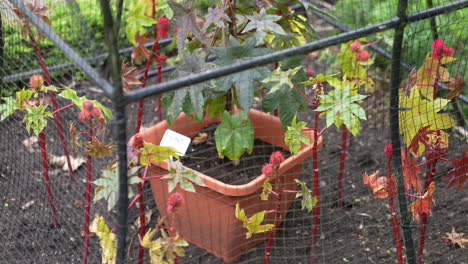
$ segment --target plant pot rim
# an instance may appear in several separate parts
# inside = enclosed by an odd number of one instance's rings
[[[228,196],[244,196],[255,192],[262,187],[265,180],[270,177],[262,174],[246,184],[237,185],[227,184],[214,178],[192,169],[184,166],[187,170],[188,168],[198,175],[208,188]],[[179,130],[174,127],[183,126],[195,125],[200,128],[205,127],[212,124],[221,122],[222,118],[218,117],[206,117],[202,122],[197,123],[183,113],[182,113],[170,127],[165,120],[149,128],[141,133],[144,139],[149,137],[154,134],[163,134],[168,129]],[[284,132],[281,127],[281,122],[278,118],[266,113],[254,109],[250,109],[248,115],[250,120],[253,122],[256,133],[257,129],[256,124],[259,122],[268,124],[267,128],[265,132],[270,133],[269,137],[281,137],[283,144],[274,144],[260,137],[261,140],[277,146],[282,147],[286,150],[289,150],[284,143]],[[279,170],[279,175],[286,173],[290,169],[307,158],[312,154],[313,144],[307,145],[303,144],[299,153],[291,156],[281,163]],[[167,162],[153,162],[153,164],[167,171],[169,167]],[[308,130],[301,132],[313,142],[313,131]],[[320,149],[322,145],[322,136],[318,141],[317,148]],[[190,133],[189,137],[193,138],[196,134]],[[133,136],[129,141],[130,145],[133,141]],[[160,142],[151,142],[151,143],[156,144]],[[272,136],[275,133],[279,135]],[[257,133],[254,135],[258,137]]]

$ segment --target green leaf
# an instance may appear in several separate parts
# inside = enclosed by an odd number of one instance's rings
[[[119,194],[119,180],[118,167],[116,166],[111,169],[106,169],[102,170],[101,178],[95,180],[93,183],[97,186],[95,190],[95,195],[92,201],[96,202],[102,199],[107,200],[108,205],[107,209],[110,211],[114,207],[118,200]],[[127,176],[128,174],[128,184],[134,184],[141,183],[141,179],[137,176],[133,176],[141,167],[138,166],[128,170]],[[129,189],[128,198],[135,196],[130,187]]]
[[[143,35],[145,32],[145,27],[149,27],[158,22],[157,20],[148,16],[148,11],[151,7],[151,1],[147,0],[141,0],[134,3],[128,10],[126,27],[125,29],[127,38],[132,44],[136,44],[135,38],[137,34]]]
[[[218,126],[215,132],[215,139],[218,152],[220,158],[227,157],[232,160],[237,160],[245,153],[243,152],[251,153],[253,149],[254,133],[254,129],[251,121],[249,120],[246,112],[240,112],[231,116],[226,110],[223,115],[223,121]]]
[[[201,30],[199,25],[196,20],[197,10],[194,6],[195,3],[192,1],[185,1],[181,4],[177,3],[178,2],[172,0],[168,0],[168,3],[174,14],[170,24],[171,31],[175,31],[175,29],[178,29],[177,36],[177,45],[178,53],[182,55],[185,46],[185,42],[190,32],[192,32],[197,39],[203,43],[205,43],[205,38]]]
[[[299,180],[295,179],[296,183],[300,185],[301,187],[301,191],[297,193],[296,194],[295,198],[296,198],[302,197],[301,206],[302,204],[302,209],[303,211],[306,207],[309,213],[310,213],[315,205],[317,204],[318,200],[318,199],[314,197],[313,198],[311,194],[312,192],[307,186],[305,183]]]
[[[268,77],[261,81],[263,83],[273,83],[273,85],[270,89],[269,93],[274,93],[282,89],[294,88],[293,84],[291,81],[296,73],[303,67],[300,66],[293,69],[289,69],[284,71],[279,67],[268,76]]]
[[[183,110],[186,104],[190,105],[190,111],[184,111],[187,115],[192,116],[197,120],[202,120],[205,113],[205,93],[213,88],[213,82],[211,81],[204,82],[187,86],[177,90],[169,95],[166,100],[167,110],[167,121],[171,124],[179,115]],[[191,53],[189,52],[184,54],[184,55],[179,62],[174,74],[176,78],[179,77],[184,77],[213,69],[215,67],[214,63],[206,63],[203,54],[199,53]]]
[[[179,156],[177,151],[175,148],[166,146],[161,146],[157,145],[147,142],[143,142],[144,146],[141,149],[140,159],[140,163],[142,166],[146,166],[148,164],[152,162],[160,162],[166,160],[170,160],[172,156],[173,157],[179,159]]]
[[[99,108],[105,116],[109,119],[113,119],[113,115],[111,110],[103,105],[103,104],[96,100],[91,100],[82,95],[82,97],[78,96],[75,90],[69,88],[65,88],[59,95],[61,97],[72,101],[73,105],[74,103],[81,111],[83,108],[82,103],[86,101],[90,101],[93,102],[94,106]]]
[[[326,123],[328,128],[333,124],[339,128],[343,123],[351,133],[356,136],[360,131],[360,119],[366,120],[365,110],[357,103],[367,97],[366,95],[360,95],[351,90],[350,83],[341,88],[336,88],[328,93],[327,95],[321,95],[320,105],[316,109],[315,111],[323,112],[326,116]]]
[[[249,218],[246,217],[244,209],[240,209],[240,205],[237,202],[236,207],[235,215],[237,219],[243,222],[243,227],[247,229],[246,237],[247,239],[251,238],[253,234],[260,233],[262,233],[270,231],[276,225],[272,224],[266,224],[262,225],[261,222],[262,223],[265,217],[266,211],[259,212],[253,215]]]
[[[4,101],[5,102],[0,105],[0,113],[1,113],[0,117],[0,121],[5,119],[9,116],[13,114],[16,110],[20,110],[21,108],[17,106],[16,100],[12,97],[11,96],[9,97],[4,97],[0,99]]]
[[[193,171],[185,168],[180,161],[176,161],[168,160],[169,166],[169,174],[163,177],[162,179],[168,179],[168,193],[172,192],[176,187],[178,183],[181,188],[187,191],[192,192],[196,192],[195,188],[192,183],[194,183],[200,186],[206,186],[199,176]]]
[[[294,116],[293,120],[290,126],[287,127],[287,131],[285,133],[285,142],[289,147],[292,153],[294,154],[298,154],[300,150],[301,146],[302,143],[306,144],[310,144],[310,139],[302,134],[302,129],[306,126],[306,122],[301,122],[297,123],[296,120],[296,116]]]
[[[226,92],[230,90],[233,84],[234,86],[235,94],[238,105],[244,110],[250,109],[253,103],[254,95],[254,81],[258,81],[264,79],[270,72],[267,67],[263,66],[228,75],[219,79],[218,84],[221,92]],[[246,40],[241,44],[234,38],[230,36],[229,43],[229,47],[225,48],[220,47],[210,48],[216,54],[217,58],[214,63],[219,66],[225,66],[235,64],[241,62],[250,58],[266,54],[268,53],[268,49],[262,48],[255,48],[256,42],[256,38],[250,38]]]
[[[38,136],[47,125],[47,118],[52,118],[53,116],[51,112],[46,111],[47,105],[38,105],[40,106],[35,106],[27,107],[26,109],[27,113],[22,121],[26,123],[25,124],[28,132],[29,134],[31,129],[32,129],[34,133]]]
[[[180,257],[185,256],[185,252],[183,248],[189,245],[185,240],[180,239],[179,234],[169,236],[162,228],[160,231],[162,236],[155,240],[153,238],[158,230],[157,228],[153,230],[150,228],[143,238],[141,239],[141,243],[144,247],[149,249],[149,253],[151,261],[151,263],[166,264],[174,263],[176,255]]]
[[[258,33],[263,32],[267,33],[272,32],[282,35],[287,35],[287,34],[280,25],[274,22],[280,20],[281,16],[276,15],[272,15],[266,14],[266,10],[262,8],[258,13],[254,12],[250,15],[246,15],[246,19],[250,20],[248,24],[244,27],[243,33],[245,33],[255,29]],[[257,44],[260,44],[263,40],[266,34],[259,34],[260,38],[257,38]]]

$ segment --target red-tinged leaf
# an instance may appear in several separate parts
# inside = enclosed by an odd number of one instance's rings
[[[468,175],[468,152],[465,148],[463,151],[462,157],[459,159],[455,158],[451,158],[450,161],[453,165],[455,167],[444,176],[444,180],[449,180],[449,184],[447,185],[447,189],[453,187],[457,184],[457,191],[461,190],[467,179]]]
[[[446,99],[451,100],[458,97],[463,91],[463,79],[461,75],[459,74],[454,78],[450,78],[450,80],[448,84],[447,83],[447,88],[450,89],[450,90],[446,98]]]
[[[40,1],[34,0],[36,1],[26,1],[26,7],[30,9],[32,13],[33,13],[46,23],[46,24],[51,25],[51,21],[48,17],[49,8],[43,3],[38,2]],[[26,35],[29,31],[30,33],[30,24],[18,8],[13,8],[14,13],[18,16],[23,25],[21,29],[21,34]],[[39,38],[42,38],[42,36],[39,32]]]
[[[419,129],[416,135],[408,146],[408,150],[412,153],[417,156],[417,153],[419,153],[419,147],[420,143],[426,145],[430,141],[429,134],[431,134],[435,131],[429,129],[432,125],[432,124],[423,127]]]
[[[413,220],[419,222],[420,220],[420,214],[426,213],[425,214],[430,216],[432,214],[431,207],[430,208],[431,203],[435,204],[435,202],[432,197],[434,192],[436,188],[435,186],[435,182],[431,182],[426,193],[417,200],[408,206],[408,210],[412,212],[413,214]]]
[[[136,33],[135,38],[135,43],[132,49],[131,57],[132,65],[136,60],[138,63],[142,63],[142,58],[147,59],[148,59],[149,55],[148,56],[149,51],[148,50],[145,46],[145,44],[151,41],[149,38],[147,38],[148,33],[141,35],[138,33]]]
[[[134,90],[134,85],[141,85],[141,82],[135,77],[131,76],[131,75],[137,68],[135,67],[127,66],[127,63],[123,62],[122,65],[121,69],[123,85],[124,85],[124,91],[129,91]]]
[[[212,24],[220,28],[222,28],[226,26],[223,22],[223,20],[227,21],[231,21],[229,17],[225,14],[225,10],[227,9],[227,6],[223,8],[224,7],[220,7],[214,6],[216,7],[210,7],[208,8],[208,12],[205,16],[206,21],[205,22],[202,29],[205,30]]]
[[[185,46],[185,42],[190,32],[197,38],[200,42],[205,43],[205,38],[201,31],[200,26],[197,22],[197,12],[194,6],[194,2],[190,1],[184,1],[182,5],[173,0],[169,0],[168,3],[174,14],[170,25],[171,31],[177,31],[177,43],[178,53],[182,54]]]
[[[156,54],[154,56],[154,62],[155,60],[158,64],[162,64],[165,63],[168,58],[168,56]]]
[[[85,148],[84,153],[85,155],[89,155],[94,156],[97,158],[101,158],[107,156],[112,156],[112,150],[116,147],[110,143],[106,145],[104,141],[100,141],[95,137],[91,137],[91,141],[82,143]]]
[[[407,155],[405,150],[403,148],[402,151],[402,158],[403,172],[405,187],[406,190],[411,190],[409,189],[414,188],[417,192],[421,194],[423,189],[423,185],[418,175],[421,171],[421,170],[422,169],[417,166],[417,160],[412,160],[409,155]]]
[[[388,177],[378,177],[379,171],[377,171],[372,174],[368,176],[367,171],[363,176],[363,183],[371,188],[374,194],[376,199],[379,198],[386,198],[390,196],[394,196],[396,193],[395,183],[393,177],[389,179]]]

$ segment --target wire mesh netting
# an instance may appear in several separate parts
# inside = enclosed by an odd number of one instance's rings
[[[424,263],[465,263],[468,227],[466,215],[467,135],[466,46],[468,1],[431,0],[417,1],[344,0],[340,1],[142,1],[44,0],[40,1],[0,0],[0,230],[1,234],[0,263],[210,263]],[[190,138],[186,154],[175,160],[176,152],[163,146],[180,147],[185,137],[165,135],[168,128]],[[407,3],[408,24],[400,24],[404,7]],[[128,168],[129,176],[123,173],[116,160]],[[401,48],[397,35],[405,29]],[[121,186],[128,186],[128,203],[122,196],[127,196]],[[56,33],[63,43],[56,42],[50,32]],[[69,46],[77,56],[63,50]],[[118,93],[122,81],[124,96]],[[46,24],[46,32],[36,29]],[[106,7],[111,9],[113,17],[106,13]],[[119,140],[125,131],[125,142]]]

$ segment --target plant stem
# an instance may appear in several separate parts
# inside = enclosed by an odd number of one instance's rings
[[[86,183],[85,204],[84,208],[85,210],[84,219],[85,217],[84,238],[84,243],[82,260],[82,264],[86,264],[87,262],[88,251],[89,243],[90,232],[89,228],[90,220],[91,195],[92,187],[91,182],[92,184],[92,156],[87,154],[86,167],[87,172],[86,176],[87,180]],[[93,133],[91,121],[89,124],[90,128],[89,132],[88,141],[90,144],[92,141]]]
[[[397,215],[393,196],[389,195],[389,205],[391,213],[393,229],[394,236],[396,247],[398,264],[403,264],[403,249],[401,239],[400,231],[398,223]],[[392,158],[389,158],[387,164],[387,181],[391,181],[391,166]],[[389,193],[394,191],[392,190],[387,190]]]
[[[338,177],[338,185],[337,183],[338,192],[337,190],[338,196],[338,207],[342,208],[344,205],[343,201],[342,186],[343,177],[345,165],[346,151],[347,141],[348,131],[345,125],[343,125],[342,134],[341,151],[339,168]]]
[[[48,196],[48,200],[52,213],[54,221],[55,226],[56,228],[60,228],[60,224],[59,223],[52,193],[48,169],[48,164],[46,148],[45,135],[44,131],[39,134],[39,143],[40,147],[41,155],[43,170],[43,174],[45,182],[46,191]]]
[[[72,167],[69,153],[66,140],[64,136],[62,123],[61,122],[60,115],[57,110],[59,109],[58,105],[55,92],[51,91],[48,93],[50,94],[53,110],[55,124],[56,124],[60,140],[62,144],[65,156],[66,156],[67,164],[70,176],[72,181],[76,181],[76,179]],[[28,35],[32,45],[40,66],[43,72],[45,80],[48,86],[52,85],[52,81],[46,66],[43,56],[33,35],[29,29]]]
[[[320,210],[319,187],[319,178],[318,155],[318,134],[317,132],[318,128],[318,124],[319,112],[314,112],[314,123],[313,138],[314,138],[312,150],[312,155],[313,177],[313,196],[318,200],[313,210],[313,215],[312,238],[312,242],[310,252],[310,263],[314,263],[315,251],[315,247],[317,243],[318,239],[318,233],[320,222]],[[314,104],[314,108],[318,107],[318,102]]]
[[[54,115],[59,112],[73,106],[75,106],[75,104],[71,104],[67,105],[58,109],[51,113]]]
[[[275,181],[276,192],[278,193],[276,210],[274,220],[274,227],[270,230],[267,243],[265,250],[264,259],[263,264],[267,264],[269,260],[269,258],[271,254],[271,250],[275,236],[276,229],[277,229],[282,218],[281,210],[282,196],[282,191],[281,191],[284,186],[283,185],[283,177],[278,175],[278,168],[275,168],[276,182]]]
[[[423,213],[422,212],[421,219],[420,239],[419,242],[418,255],[417,260],[418,264],[423,264],[422,256],[423,256],[425,241],[425,236],[427,225],[428,219],[427,214]],[[427,170],[426,174],[425,179],[424,193],[427,192],[429,186],[433,181],[434,176],[436,171],[436,164],[438,159],[433,159],[432,162],[427,165]]]

